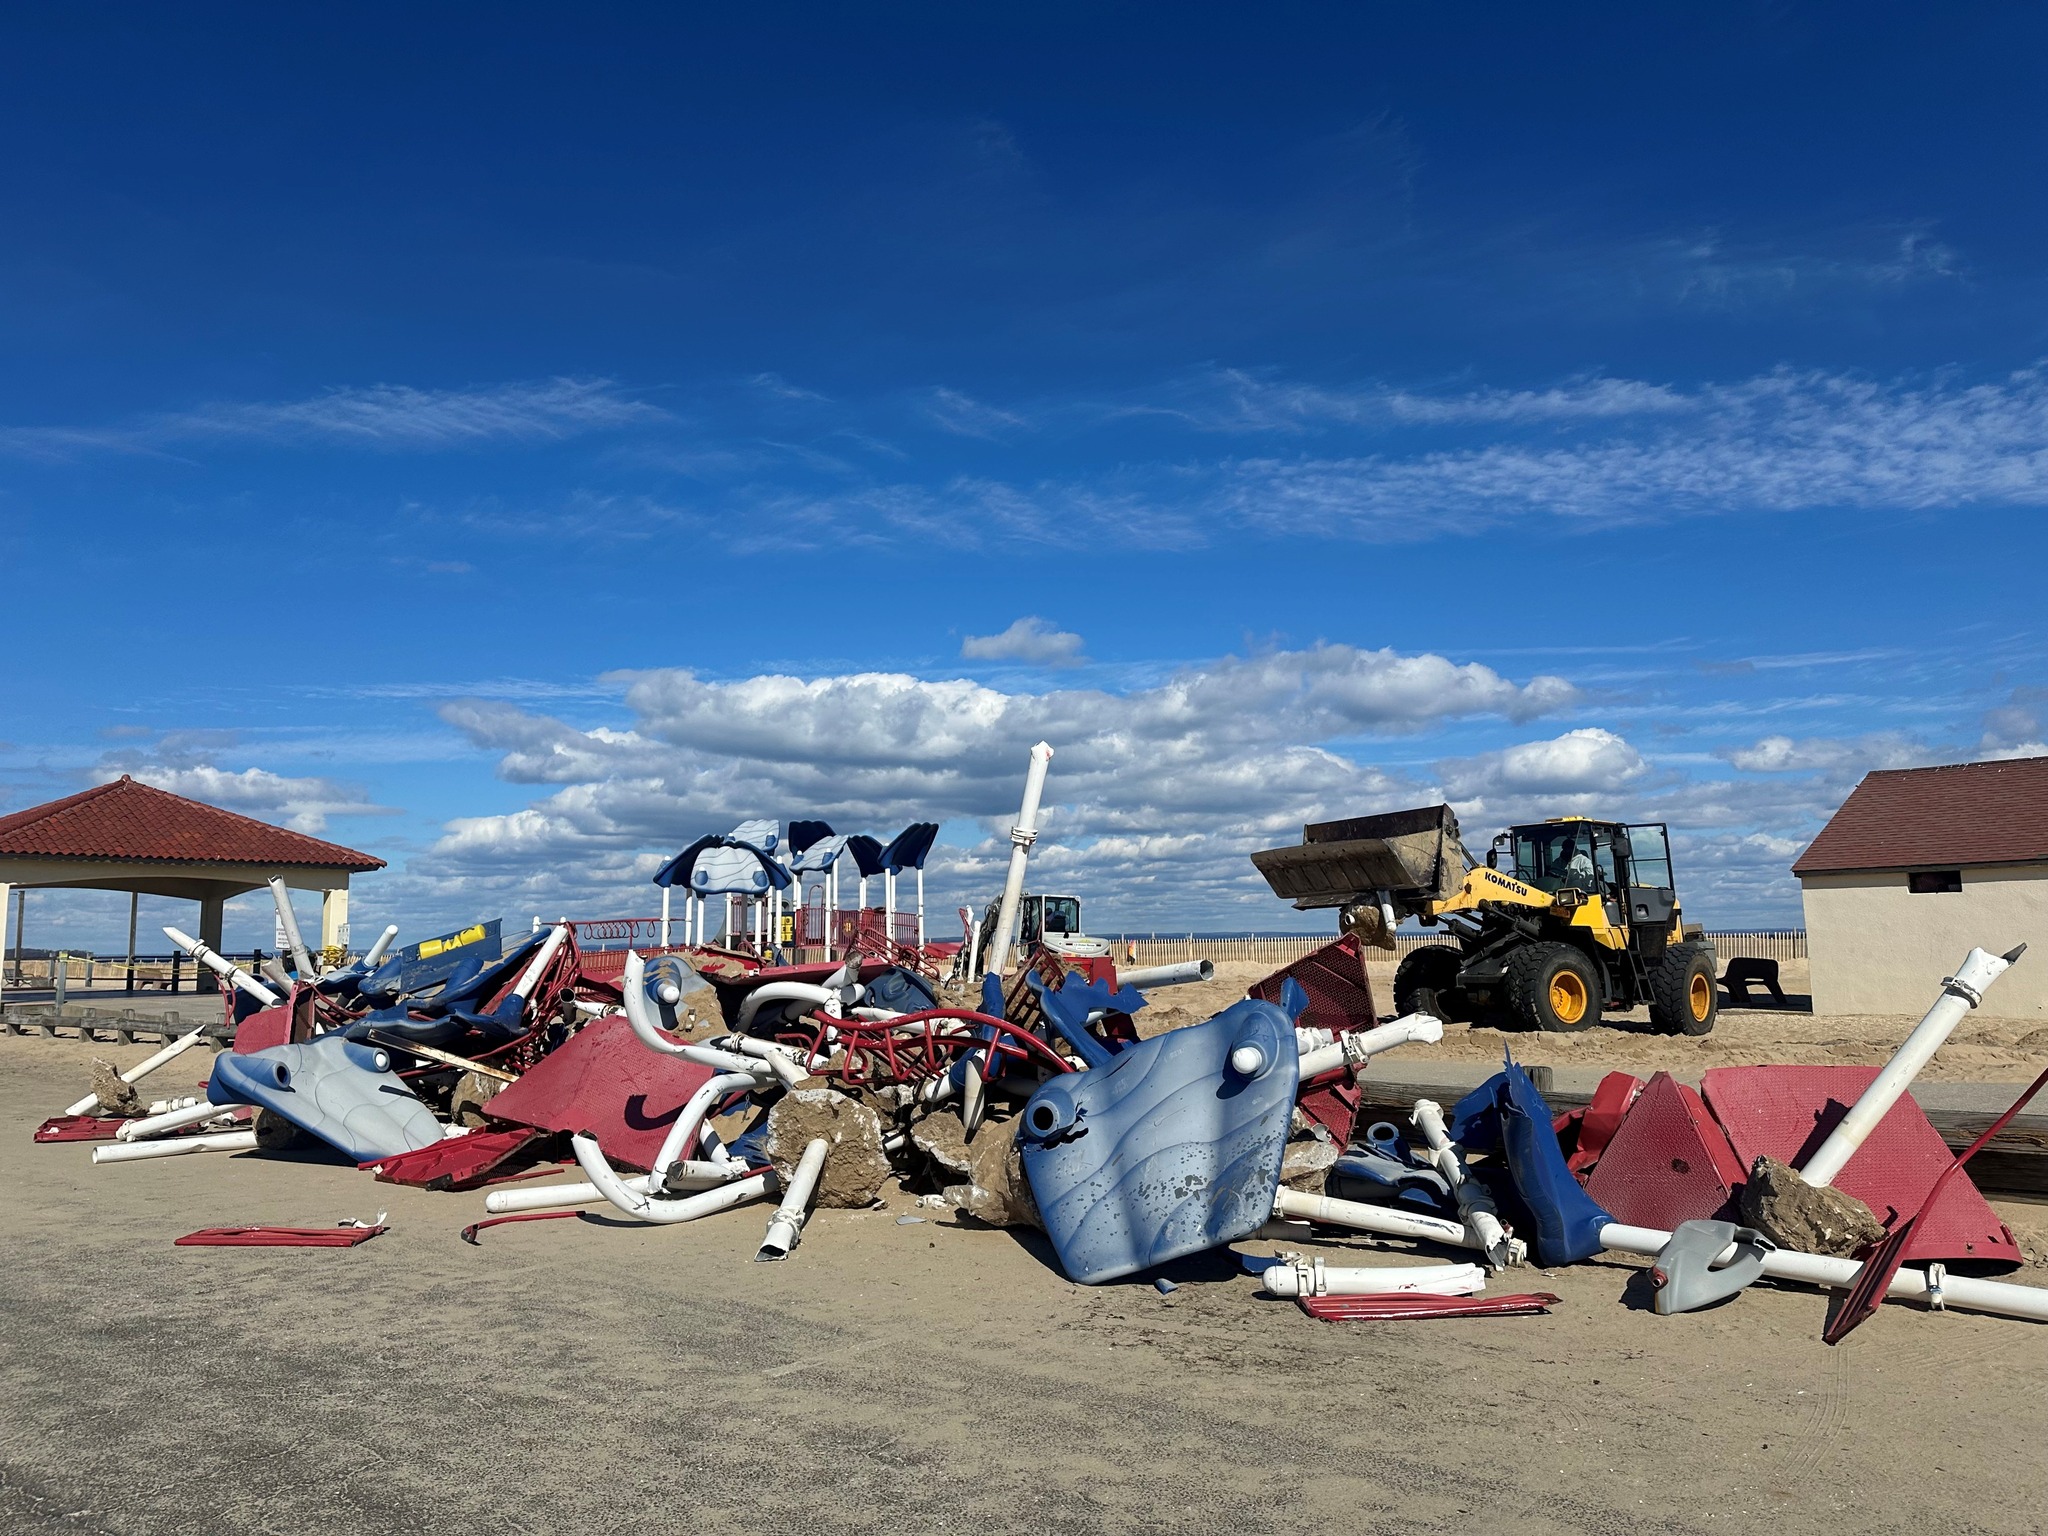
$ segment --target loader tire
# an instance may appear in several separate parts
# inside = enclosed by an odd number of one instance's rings
[[[1442,945],[1419,947],[1402,959],[1396,970],[1393,995],[1396,1014],[1403,1017],[1418,1012],[1431,1014],[1447,1024],[1469,1020],[1470,1008],[1462,990],[1455,983],[1463,957],[1458,948]]]
[[[1532,943],[1510,955],[1506,962],[1508,997],[1515,1016],[1526,1027],[1548,1032],[1578,1032],[1601,1022],[1601,983],[1593,964],[1582,952],[1567,943]]]
[[[1649,977],[1649,1015],[1652,1028],[1664,1033],[1703,1036],[1712,1031],[1718,1015],[1718,989],[1716,984],[1714,951],[1704,946],[1683,943],[1671,947]]]

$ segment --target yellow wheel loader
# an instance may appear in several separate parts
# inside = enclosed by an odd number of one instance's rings
[[[1567,817],[1510,828],[1495,838],[1483,864],[1469,858],[1450,806],[1434,806],[1305,827],[1302,844],[1257,852],[1251,858],[1274,891],[1300,909],[1339,907],[1341,926],[1391,950],[1397,921],[1409,915],[1446,932],[1449,942],[1413,949],[1397,968],[1393,1000],[1399,1013],[1426,1011],[1448,1021],[1499,1021],[1547,1031],[1576,1031],[1599,1023],[1602,1015],[1648,1003],[1652,1027],[1670,1033],[1706,1035],[1717,1019],[1716,952],[1699,928],[1685,926],[1676,894],[1666,827]]]

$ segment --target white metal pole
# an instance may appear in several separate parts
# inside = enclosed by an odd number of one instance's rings
[[[661,903],[660,934],[660,943],[663,948],[670,948],[671,894],[671,887],[665,884],[662,888]]]
[[[366,970],[375,970],[382,961],[399,932],[398,926],[394,924],[387,926],[365,955],[362,962]]]
[[[921,951],[926,945],[926,928],[924,870],[920,864],[916,872],[917,902],[917,944]]]
[[[807,1143],[792,1174],[783,1199],[772,1217],[756,1260],[776,1260],[785,1258],[797,1243],[808,1214],[808,1206],[831,1144],[826,1139],[818,1136]]]
[[[211,1134],[205,1134],[148,1141],[108,1144],[95,1149],[91,1161],[95,1165],[219,1151],[234,1152],[255,1150],[258,1145],[255,1130],[245,1130]]]
[[[1018,819],[1009,834],[1012,845],[1009,866],[986,970],[1001,975],[1007,964],[1019,904],[1021,900],[1029,852],[1036,839],[1038,815],[1048,766],[1054,749],[1043,740],[1031,747],[1026,781]]]
[[[892,945],[895,941],[895,933],[893,920],[895,907],[895,871],[885,870],[883,877],[884,907],[884,934]]]
[[[206,1036],[206,1027],[202,1026],[176,1039],[137,1065],[119,1074],[122,1081],[133,1084],[199,1043]],[[65,1110],[66,1115],[79,1115],[89,1113],[98,1101],[98,1094],[89,1094]]]
[[[279,877],[272,877],[268,882],[275,903],[280,928],[288,946],[301,981],[312,981],[318,974],[305,945],[284,881]]]
[[[214,971],[235,986],[267,1007],[278,1005],[282,1000],[275,992],[240,967],[234,965],[202,942],[187,935],[175,927],[165,926],[163,931],[170,940],[201,964]]]
[[[1954,976],[1945,980],[1942,993],[1886,1065],[1820,1147],[1799,1170],[1804,1181],[1815,1188],[1828,1186],[1969,1011],[1979,1004],[1983,991],[2017,959],[2024,945],[2004,958],[1974,947]]]

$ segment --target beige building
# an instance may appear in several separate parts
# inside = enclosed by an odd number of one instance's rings
[[[1921,1013],[1973,945],[1999,954],[2026,942],[2030,953],[1987,992],[1982,1011],[1989,1016],[2048,1020],[2048,756],[1868,774],[1792,868],[1801,883],[1816,1014]]]

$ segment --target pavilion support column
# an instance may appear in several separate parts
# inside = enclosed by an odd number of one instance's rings
[[[200,901],[199,939],[217,953],[222,951],[225,899],[221,897],[207,897]]]
[[[128,993],[134,993],[136,982],[136,952],[139,909],[139,893],[131,891],[131,899],[125,989]]]
[[[4,997],[7,979],[9,950],[6,924],[11,887],[9,883],[0,882],[0,1003],[4,1003]]]
[[[344,888],[326,889],[322,892],[321,925],[322,964],[328,966],[339,965],[345,956],[349,943],[348,889]]]

